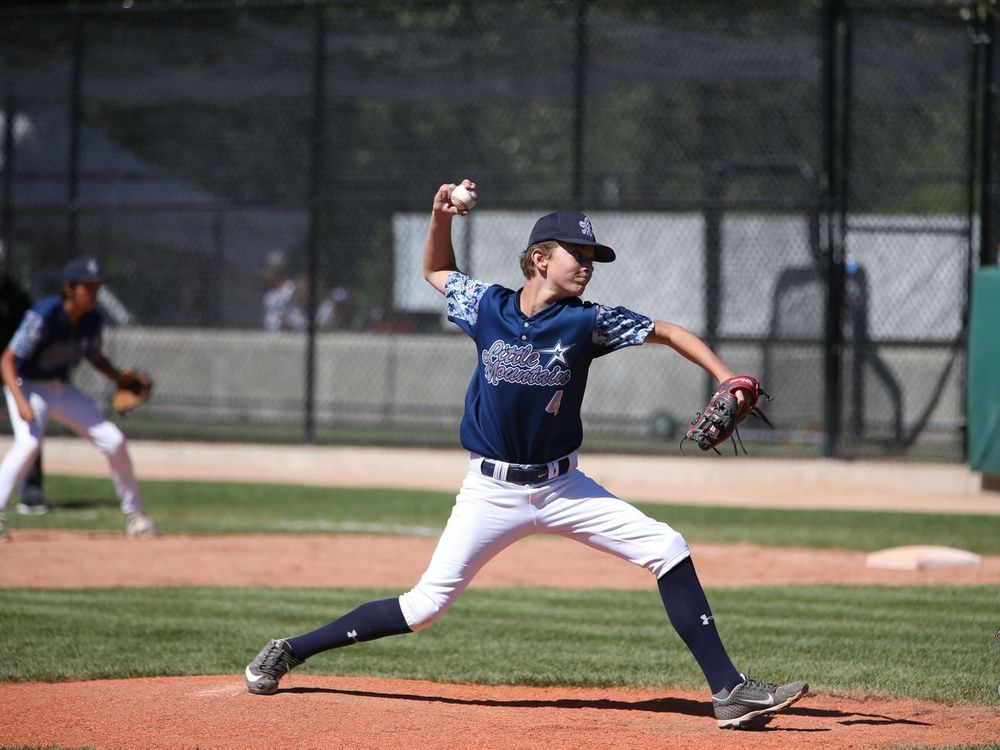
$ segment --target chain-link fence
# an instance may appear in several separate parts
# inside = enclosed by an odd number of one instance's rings
[[[128,419],[129,434],[260,439],[440,442],[453,445],[474,355],[467,339],[444,320],[444,302],[422,279],[419,259],[435,187],[469,176],[480,185],[481,205],[454,229],[460,267],[483,279],[518,286],[517,256],[537,215],[565,206],[587,210],[601,239],[618,249],[619,261],[599,268],[586,296],[682,324],[705,338],[733,368],[759,373],[775,397],[767,407],[777,430],[752,430],[751,440],[785,453],[961,455],[964,418],[964,340],[969,272],[982,258],[979,217],[988,190],[982,108],[996,65],[987,24],[995,4],[792,0],[749,3],[580,0],[574,2],[331,2],[96,5],[3,12],[0,20],[3,251],[11,274],[37,295],[57,292],[62,263],[79,254],[99,257],[108,276],[102,298],[111,360],[151,370],[158,380],[155,400]],[[705,375],[671,352],[646,348],[625,351],[596,365],[585,411],[589,447],[658,451],[673,442],[708,391]],[[106,400],[100,378],[81,370],[77,382]]]

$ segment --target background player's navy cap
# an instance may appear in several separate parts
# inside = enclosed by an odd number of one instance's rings
[[[97,261],[93,258],[84,257],[71,260],[64,268],[63,273],[63,281],[66,283],[87,283],[104,281]]]
[[[594,234],[590,219],[585,214],[576,211],[562,210],[544,216],[537,220],[531,233],[529,240],[528,247],[550,240],[562,241],[582,245],[587,245],[595,247],[595,260],[599,262],[612,262],[616,257],[614,250],[608,246],[598,243]]]

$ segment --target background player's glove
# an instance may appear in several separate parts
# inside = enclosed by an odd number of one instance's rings
[[[148,400],[152,394],[153,381],[147,373],[126,368],[121,371],[118,378],[116,391],[113,398],[113,407],[120,414],[133,410]]]
[[[681,444],[686,440],[694,441],[704,451],[711,449],[718,451],[717,446],[735,433],[739,441],[738,424],[752,413],[770,425],[769,421],[757,407],[757,402],[762,395],[766,396],[759,382],[750,375],[736,375],[723,381],[712,395],[706,408],[696,415]],[[742,393],[743,398],[740,404],[736,393]],[[734,452],[738,452],[734,440]]]

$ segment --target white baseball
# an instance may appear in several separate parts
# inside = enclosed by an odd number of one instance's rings
[[[450,197],[453,205],[460,210],[470,210],[475,207],[478,199],[476,192],[468,189],[462,185],[458,185],[453,190]]]

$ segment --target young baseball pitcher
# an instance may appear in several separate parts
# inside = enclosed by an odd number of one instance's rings
[[[415,587],[400,597],[366,603],[322,628],[298,637],[271,640],[245,670],[246,687],[255,694],[273,694],[284,674],[316,653],[386,636],[423,630],[439,620],[485,564],[509,544],[531,534],[552,533],[569,537],[647,569],[655,577],[669,619],[706,675],[719,727],[739,728],[764,722],[805,695],[809,686],[802,681],[779,686],[750,678],[736,670],[723,645],[684,538],[669,525],[651,519],[586,476],[577,466],[577,451],[582,441],[581,406],[591,361],[625,347],[649,343],[666,344],[722,381],[734,375],[697,336],[674,324],[651,319],[623,307],[611,308],[580,300],[598,263],[613,262],[616,252],[597,241],[589,217],[575,211],[559,211],[538,219],[520,256],[525,286],[516,291],[470,278],[457,269],[451,236],[452,217],[467,213],[466,205],[451,201],[455,184],[444,184],[436,191],[424,252],[424,277],[447,298],[448,317],[476,342],[477,366],[468,389],[460,432],[462,445],[470,452],[469,471],[427,569]],[[461,186],[473,191],[476,185],[465,179]]]

